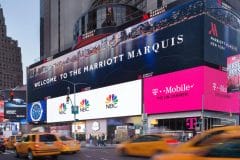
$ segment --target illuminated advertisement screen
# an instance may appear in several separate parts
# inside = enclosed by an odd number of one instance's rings
[[[3,121],[4,115],[4,101],[2,100],[0,100],[0,122]]]
[[[30,103],[29,103],[27,107],[28,107],[27,110],[27,118],[28,122],[45,122],[46,120],[46,101],[42,101],[44,100],[36,102]]]
[[[69,86],[73,92],[73,86],[68,81],[76,84],[76,91],[79,92],[89,88],[94,89],[106,86],[134,80],[138,79],[147,75],[155,75],[193,67],[203,65],[203,33],[204,15],[202,15],[203,7],[203,2],[198,0],[185,3],[182,5],[174,7],[159,15],[143,22],[111,35],[67,54],[59,57],[37,66],[28,69],[28,102],[34,102],[49,96],[52,98],[66,95],[66,88]]]
[[[235,92],[240,91],[240,56],[239,54],[237,55],[228,57],[227,59],[227,63],[228,79],[228,83],[227,88],[228,86],[227,91],[230,92]]]
[[[238,96],[235,94],[227,94],[227,79],[226,72],[224,72],[207,67],[195,67],[197,68],[188,69],[167,74],[156,76],[149,78],[144,79],[144,100],[145,112],[148,114],[175,112],[187,111],[202,110],[202,106],[204,110],[216,111],[231,112],[239,112],[239,105]]]
[[[136,80],[138,81],[133,81],[129,82],[93,90],[77,93],[75,96],[76,99],[74,101],[74,96],[72,93],[70,96],[70,102],[66,103],[66,96],[56,98],[48,99],[47,102],[47,122],[73,121],[75,119],[81,120],[92,119],[105,118],[127,116],[140,115],[142,112],[142,107],[141,80]],[[73,105],[77,106],[79,111],[75,118],[73,114],[72,115],[71,106]]]
[[[26,109],[27,105],[25,101],[21,99],[13,99],[12,101],[8,100],[4,102],[4,118],[7,119],[8,119],[14,122],[14,121],[17,122],[22,121],[20,120],[26,119]]]
[[[238,54],[240,51],[240,31],[234,29],[227,25],[225,25],[214,19],[208,16],[205,16],[205,20],[204,41],[204,60],[210,63],[215,64],[222,66],[227,67],[227,57]],[[236,24],[240,24],[240,20],[239,22],[236,22]]]

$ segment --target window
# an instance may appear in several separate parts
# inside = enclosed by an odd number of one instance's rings
[[[36,135],[32,135],[32,141],[35,142],[36,140]]]
[[[29,142],[30,140],[30,136],[29,135],[24,137],[23,137],[22,141],[23,139],[23,142]]]
[[[147,136],[142,136],[137,138],[132,141],[133,143],[144,142],[158,141],[162,138],[160,136],[150,135],[145,135]]]
[[[208,145],[212,144],[214,141],[215,143],[214,139],[216,139],[218,135],[222,134],[226,131],[222,130],[218,130],[220,131],[216,131],[209,134],[205,136],[201,139],[195,143],[195,146]]]
[[[218,145],[209,151],[210,152],[205,155],[207,157],[217,157],[234,158],[240,158],[240,139],[231,139],[233,140],[228,140],[228,141],[223,143],[219,145]]]
[[[55,135],[50,134],[46,134],[44,135],[40,135],[39,137],[39,141],[42,142],[53,142],[57,140]]]
[[[63,141],[74,140],[72,138],[64,136],[60,136],[62,137],[58,137]]]

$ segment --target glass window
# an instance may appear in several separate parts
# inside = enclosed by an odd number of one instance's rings
[[[36,135],[32,135],[32,141],[35,142],[36,140]]]
[[[162,138],[160,136],[150,135],[144,135],[146,136],[142,136],[137,138],[132,141],[133,143],[144,142],[158,141]]]
[[[85,16],[83,16],[81,20],[82,35],[83,34],[85,33]]]
[[[215,142],[215,140],[214,140],[216,137],[217,136],[225,132],[223,131],[225,130],[218,130],[220,131],[216,131],[205,136],[201,139],[195,143],[195,146],[207,145],[211,144]]]
[[[227,142],[221,143],[223,144],[218,145],[209,151],[210,152],[206,154],[206,157],[218,157],[235,158],[240,158],[240,139],[235,139],[231,140]]]
[[[101,28],[102,23],[103,23],[106,18],[106,11],[105,7],[98,9],[97,12],[97,28]]]
[[[30,140],[30,136],[29,135],[25,137],[23,137],[23,141],[25,142],[29,142]]]
[[[58,137],[63,141],[65,141],[74,140],[72,138],[64,136],[60,136],[62,137]]]
[[[39,141],[42,142],[52,142],[57,140],[55,135],[50,134],[46,134],[44,135],[40,135],[39,137]]]

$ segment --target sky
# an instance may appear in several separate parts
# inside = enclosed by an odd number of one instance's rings
[[[18,45],[21,49],[22,56],[23,72],[23,83],[26,84],[26,67],[38,61],[40,56],[40,8],[40,4],[39,0],[0,0],[0,4],[3,9],[3,13],[5,18],[5,23],[7,27],[7,36],[12,38],[13,39],[18,41]]]

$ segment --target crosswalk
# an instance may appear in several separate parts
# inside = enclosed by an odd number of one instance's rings
[[[15,152],[11,150],[6,150],[5,152],[1,153],[0,154],[6,154],[4,155],[9,154],[13,154]]]

